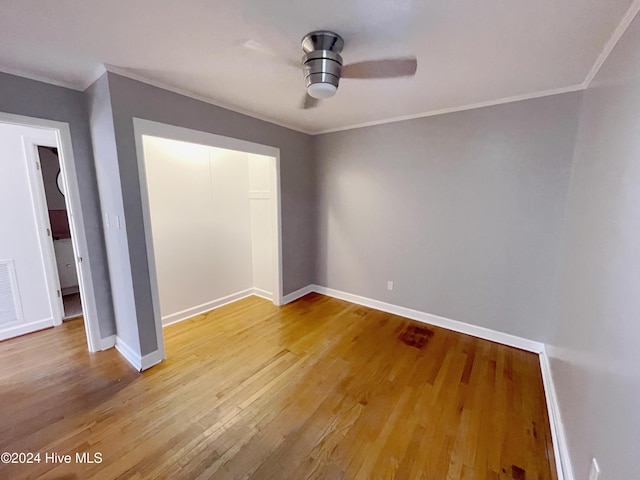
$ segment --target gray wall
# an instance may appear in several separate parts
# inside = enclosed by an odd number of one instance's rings
[[[314,275],[314,227],[312,203],[314,188],[311,136],[259,120],[114,74],[109,73],[108,78],[114,122],[129,249],[137,315],[140,331],[142,354],[147,354],[156,349],[155,333],[143,222],[135,144],[132,117],[140,118],[231,137],[280,148],[283,273],[284,295],[312,283]]]
[[[576,480],[586,478],[592,456],[598,458],[604,479],[637,479],[640,471],[640,98],[640,17],[636,17],[586,92],[584,98],[568,203],[564,250],[558,295],[558,315],[549,350],[552,370]]]
[[[384,125],[316,136],[318,249],[316,284],[539,341],[548,340],[556,265],[582,93],[573,93]],[[394,291],[387,291],[387,279],[395,282]]]
[[[130,266],[121,184],[111,101],[107,76],[103,75],[86,90],[86,94],[94,155],[96,162],[96,174],[101,205],[104,230],[104,238],[109,269],[115,323],[119,341],[123,342],[134,352],[140,354],[141,349]]]
[[[88,260],[91,266],[92,278],[96,299],[100,336],[104,338],[115,333],[108,268],[107,267],[99,200],[96,194],[97,187],[85,98],[83,93],[0,72],[0,111],[15,114],[69,123],[75,161],[88,245]]]

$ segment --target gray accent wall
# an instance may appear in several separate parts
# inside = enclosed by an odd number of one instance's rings
[[[288,294],[313,282],[314,274],[314,233],[315,223],[313,218],[314,176],[311,136],[272,124],[115,74],[107,73],[114,124],[127,235],[136,311],[140,333],[141,351],[144,355],[156,350],[155,328],[144,231],[133,123],[134,117],[217,134],[280,148],[282,231],[283,293]]]
[[[585,93],[576,148],[568,206],[558,297],[558,312],[548,350],[563,423],[576,480],[587,478],[591,457],[596,457],[601,467],[603,479],[624,479],[639,478],[640,466],[640,17],[636,17]]]
[[[582,93],[573,93],[442,115],[315,136],[317,243],[316,284],[542,342],[550,338],[553,292],[563,219]],[[394,291],[386,290],[388,281],[394,281]]]
[[[20,115],[63,122],[69,124],[76,168],[79,191],[82,204],[88,247],[87,260],[90,264],[101,338],[105,338],[115,333],[109,276],[105,252],[104,233],[102,228],[100,204],[96,193],[97,186],[87,110],[84,93],[0,72],[0,111]]]

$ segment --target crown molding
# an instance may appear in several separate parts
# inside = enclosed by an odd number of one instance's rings
[[[634,1],[629,8],[616,28],[608,41],[585,79],[583,83],[585,90],[589,86],[605,62],[640,10],[640,0],[634,0]]]
[[[93,71],[90,75],[86,76],[83,82],[83,86],[82,91],[84,91],[88,88],[107,72],[107,67],[103,64],[99,64]]]
[[[493,100],[443,109],[436,110],[404,116],[395,117],[383,120],[374,121],[357,124],[314,132],[313,135],[317,135],[331,133],[348,130],[404,121],[458,112],[520,101],[566,93],[584,90],[584,84],[580,84],[572,86],[507,97],[501,99]]]
[[[198,94],[175,86],[169,85],[146,76],[135,73],[125,68],[117,67],[109,64],[105,64],[106,71],[112,73],[134,80],[165,90],[197,100],[244,115],[302,133],[312,135],[312,132],[293,125],[275,120],[238,107],[221,102],[216,99]]]
[[[26,70],[5,65],[0,65],[0,72],[44,83],[78,91],[82,91],[81,84],[80,82],[71,82],[52,78],[48,76],[31,72]]]

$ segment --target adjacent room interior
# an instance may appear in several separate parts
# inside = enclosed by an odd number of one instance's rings
[[[0,304],[0,478],[415,479],[631,479],[640,471],[640,372],[640,268],[640,0],[506,2],[299,2],[244,0],[237,2],[95,2],[90,10],[71,0],[57,4],[26,0],[4,4],[0,18]]]
[[[82,316],[82,308],[79,290],[79,282],[76,268],[68,214],[64,193],[64,185],[57,148],[38,146],[38,153],[44,184],[45,195],[53,243],[60,288],[63,304],[63,321]]]

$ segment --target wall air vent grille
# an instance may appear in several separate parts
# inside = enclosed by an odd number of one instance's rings
[[[21,313],[18,304],[18,294],[14,266],[12,260],[0,260],[0,326],[4,325],[17,323],[21,321]]]

